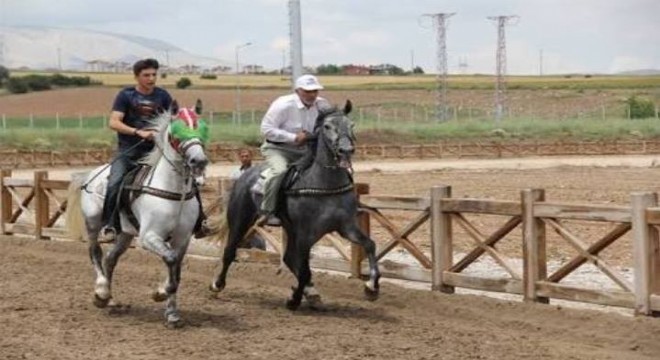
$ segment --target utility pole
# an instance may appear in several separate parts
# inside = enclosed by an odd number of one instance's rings
[[[468,65],[467,57],[459,57],[459,61],[458,66],[462,74],[466,74],[467,73]]]
[[[543,74],[543,49],[540,49],[539,52],[539,75],[542,76]]]
[[[411,73],[414,73],[415,67],[414,54],[414,50],[411,49],[410,53],[411,61]]]
[[[290,36],[291,67],[292,68],[291,79],[292,88],[294,87],[295,80],[302,75],[303,70],[302,51],[302,40],[301,17],[300,0],[289,0],[289,14]]]
[[[4,0],[0,0],[0,66],[8,66],[5,60],[5,33],[6,29],[5,24],[5,4]]]
[[[242,49],[251,45],[252,45],[251,41],[235,46],[235,67],[236,85],[235,106],[236,106],[234,118],[234,122],[240,125],[242,124],[241,109],[241,91],[240,78],[241,70],[240,72],[239,51]]]
[[[446,121],[448,117],[447,84],[447,60],[446,37],[447,19],[456,13],[437,13],[435,14],[424,14],[424,16],[432,17],[436,29],[437,73],[436,80],[437,84],[436,99],[436,117],[437,121]]]
[[[500,122],[504,112],[506,104],[506,50],[505,27],[510,19],[518,19],[519,17],[515,15],[508,16],[491,16],[487,18],[497,22],[498,34],[496,56],[496,73],[495,96],[495,118],[498,123]]]

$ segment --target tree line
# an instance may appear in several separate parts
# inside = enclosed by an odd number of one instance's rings
[[[102,84],[101,82],[93,80],[88,76],[66,76],[61,74],[43,75],[33,74],[19,77],[11,76],[10,72],[5,66],[0,66],[0,87],[7,89],[8,92],[16,94],[26,93],[32,91],[43,91],[58,87],[79,87]]]

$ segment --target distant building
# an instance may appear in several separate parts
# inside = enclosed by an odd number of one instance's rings
[[[370,67],[359,65],[354,65],[350,64],[352,65],[346,65],[342,67],[342,74],[345,75],[370,75],[371,72]]]
[[[253,64],[251,65],[246,65],[242,67],[242,73],[245,74],[257,74],[264,73],[264,67],[260,65]]]
[[[380,65],[376,65],[370,66],[370,74],[375,75],[391,75],[396,73],[398,68],[394,65],[390,64],[378,64]]]

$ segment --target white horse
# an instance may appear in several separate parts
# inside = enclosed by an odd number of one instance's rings
[[[103,202],[110,166],[103,166],[96,169],[83,179],[73,179],[70,185],[66,221],[69,232],[73,239],[87,238],[89,242],[89,252],[96,274],[94,304],[101,309],[109,305],[112,298],[111,288],[113,272],[119,258],[127,249],[135,236],[139,237],[139,246],[154,253],[163,259],[168,268],[168,276],[151,297],[156,301],[167,301],[165,315],[168,327],[180,327],[183,323],[176,305],[176,294],[180,280],[181,265],[199,214],[199,204],[195,196],[198,186],[203,185],[204,173],[208,160],[204,151],[204,144],[208,138],[208,127],[191,109],[174,110],[177,116],[165,112],[153,120],[153,127],[159,130],[154,140],[156,147],[140,162],[152,167],[145,181],[132,193],[139,196],[130,203],[130,209],[139,225],[135,226],[127,214],[126,208],[120,211],[121,231],[105,258],[98,240],[99,233],[103,225],[101,221]]]

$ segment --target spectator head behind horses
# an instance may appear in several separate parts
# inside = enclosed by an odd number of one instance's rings
[[[253,155],[251,150],[247,148],[244,148],[239,151],[238,156],[241,163],[241,169],[246,169],[252,166],[252,163]]]

